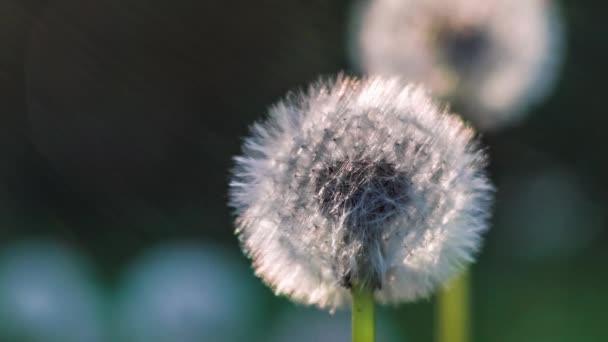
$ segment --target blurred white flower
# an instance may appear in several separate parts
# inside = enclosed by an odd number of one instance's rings
[[[104,336],[106,327],[102,299],[86,266],[81,258],[76,255],[68,248],[59,243],[50,241],[29,241],[11,245],[0,252],[0,341],[57,342],[102,342],[107,340]]]
[[[493,129],[517,122],[529,108],[544,98],[553,87],[563,58],[564,49],[562,19],[553,0],[370,0],[360,2],[354,7],[350,42],[352,59],[361,71],[372,74],[401,75],[411,80],[424,83],[436,94],[450,100],[460,112],[484,129]]]
[[[278,319],[274,320],[274,325],[269,331],[269,335],[263,341],[272,342],[346,342],[351,340],[350,314],[346,312],[339,312],[332,314],[321,311],[298,307],[295,307],[281,313]],[[382,311],[378,312],[376,342],[402,342],[406,341],[396,328],[384,314]]]
[[[186,243],[173,243],[153,250],[140,257],[127,271],[116,303],[115,322],[119,335],[118,340],[127,342],[154,342],[245,341],[255,326],[256,318],[261,312],[260,300],[257,283],[249,275],[245,266],[238,263],[232,254],[216,246],[208,244]]]
[[[480,234],[485,230],[492,189],[483,171],[485,156],[473,140],[474,133],[455,116],[448,115],[430,100],[424,91],[395,79],[374,78],[359,80],[339,77],[336,82],[313,85],[306,94],[292,94],[272,108],[268,120],[253,127],[252,136],[245,140],[243,155],[235,158],[236,166],[230,186],[230,200],[237,213],[237,231],[247,255],[252,259],[257,274],[279,294],[284,294],[299,302],[333,308],[350,302],[349,287],[354,283],[374,288],[377,301],[397,303],[429,295],[434,288],[452,276],[463,263],[470,262],[479,245]]]

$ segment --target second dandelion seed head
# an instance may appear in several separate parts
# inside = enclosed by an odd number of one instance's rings
[[[394,303],[424,297],[455,273],[463,263],[470,262],[479,245],[480,234],[485,230],[492,188],[483,171],[485,156],[473,140],[473,132],[456,117],[450,115],[432,102],[423,90],[396,79],[372,78],[361,80],[339,77],[336,81],[321,82],[311,87],[307,93],[292,94],[271,109],[269,119],[254,126],[251,137],[245,140],[243,155],[237,157],[230,193],[231,205],[236,209],[238,233],[246,253],[252,258],[257,274],[278,293],[287,295],[297,301],[324,307],[338,307],[350,301],[350,286],[357,285],[374,289],[377,301]]]
[[[517,122],[549,93],[555,83],[563,57],[564,36],[562,20],[556,1],[536,0],[451,0],[361,0],[355,2],[351,23],[350,47],[353,64],[362,72],[372,74],[399,75],[414,81],[424,83],[435,94],[449,100],[462,114],[483,130],[492,130],[511,125]]]

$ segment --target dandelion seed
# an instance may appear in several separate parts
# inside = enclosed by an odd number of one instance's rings
[[[563,56],[563,31],[561,17],[553,1],[543,0],[458,0],[452,1],[430,0],[371,0],[358,2],[354,10],[351,41],[351,53],[354,62],[361,71],[374,74],[400,75],[428,85],[434,93],[450,100],[463,114],[484,129],[493,129],[517,122],[530,107],[538,103],[549,93],[555,82]]]
[[[254,125],[251,136],[245,140],[242,155],[237,157],[230,192],[230,202],[237,215],[237,232],[247,255],[252,259],[257,274],[279,294],[284,294],[299,302],[326,308],[335,308],[351,302],[350,288],[354,283],[373,289],[376,301],[394,303],[425,297],[449,278],[464,264],[470,262],[479,245],[480,235],[485,230],[492,188],[483,171],[486,157],[473,140],[474,133],[455,116],[450,115],[433,103],[422,89],[394,79],[372,78],[360,80],[340,77],[336,81],[314,84],[307,93],[292,94],[271,108],[269,120]]]

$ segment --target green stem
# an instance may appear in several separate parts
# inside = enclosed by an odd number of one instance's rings
[[[456,278],[444,289],[439,294],[437,304],[437,342],[469,342],[469,289],[470,275],[468,269]]]
[[[375,331],[374,304],[373,291],[365,287],[353,286],[351,290],[352,298],[352,342],[374,342]]]

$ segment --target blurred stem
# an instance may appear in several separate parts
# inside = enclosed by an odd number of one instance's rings
[[[448,286],[440,291],[437,301],[437,320],[436,325],[438,330],[436,334],[437,338],[437,342],[467,342],[470,340],[469,331],[470,318],[469,305],[470,270],[466,270],[460,275],[451,281]]]
[[[353,286],[351,290],[352,298],[352,342],[374,342],[375,329],[374,304],[373,291],[365,287]]]

